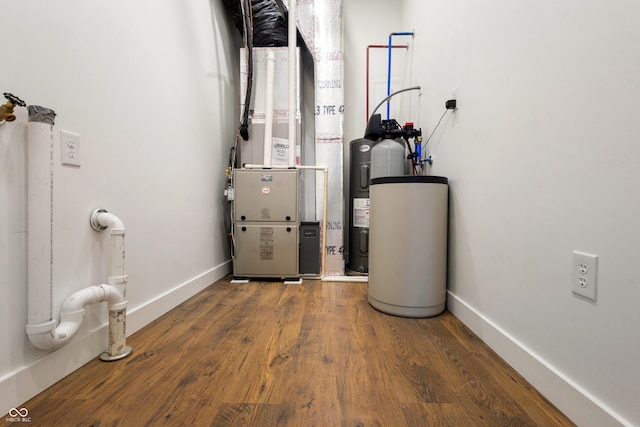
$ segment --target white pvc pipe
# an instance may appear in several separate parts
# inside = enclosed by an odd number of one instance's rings
[[[55,328],[44,330],[35,328],[31,325],[27,325],[27,332],[30,340],[35,347],[44,350],[48,350],[58,348],[70,341],[75,335],[83,321],[85,310],[84,306],[106,301],[110,304],[121,304],[126,302],[120,292],[113,286],[106,284],[101,285],[88,287],[76,292],[69,297],[63,304],[60,316],[60,322]]]
[[[53,148],[53,137],[52,124],[38,122],[28,122],[27,167],[28,171],[27,182],[27,227],[28,231],[27,266],[27,291],[29,304],[28,317],[28,324],[50,326],[54,323],[52,317],[52,223],[51,219],[52,209],[52,194],[53,172],[52,158]]]
[[[104,227],[109,228],[111,237],[111,265],[108,279],[108,283],[113,285],[126,284],[127,277],[125,273],[125,257],[124,238],[126,230],[121,220],[116,216],[107,212],[98,212],[95,219],[97,223]]]
[[[124,273],[124,236],[125,228],[117,217],[108,213],[100,213],[97,221],[103,226],[112,226],[111,233],[111,267],[108,279],[109,283],[85,288],[73,293],[62,305],[62,309],[60,313],[60,324],[56,326],[56,322],[52,319],[38,324],[31,323],[27,325],[27,335],[34,346],[42,350],[49,350],[58,348],[70,341],[77,332],[84,319],[85,306],[107,301],[109,313],[109,356],[114,357],[118,355],[112,353],[112,348],[126,348],[124,331],[127,302],[125,297],[126,293],[126,281],[127,277]],[[118,341],[113,343],[112,336],[116,336]],[[31,300],[28,304],[31,308]],[[111,314],[117,312],[116,316]]]
[[[273,50],[269,49],[267,52],[266,67],[266,91],[265,120],[264,143],[263,163],[269,167],[270,167],[272,162],[273,130],[273,108],[275,77],[275,54]]]
[[[26,331],[30,341],[36,347],[43,350],[49,350],[58,348],[70,341],[76,334],[84,318],[85,306],[106,301],[110,312],[109,335],[118,337],[118,343],[109,342],[109,354],[105,360],[113,360],[129,355],[132,350],[124,345],[124,322],[126,307],[126,276],[124,268],[124,240],[125,228],[121,220],[106,211],[99,213],[95,219],[99,226],[111,229],[111,266],[107,284],[87,287],[72,294],[63,304],[60,315],[60,323],[53,319],[52,299],[53,291],[53,243],[53,124],[36,121],[28,123],[27,172],[27,186],[28,268],[27,287],[28,307]],[[122,353],[116,354],[111,352],[121,348]],[[112,317],[117,320],[112,322]]]
[[[132,351],[131,347],[126,346],[126,309],[119,310],[109,310],[109,317],[108,348],[101,356],[101,359],[106,361],[115,360],[128,356]]]
[[[122,296],[122,300],[107,300],[109,313],[108,347],[106,352],[101,355],[101,360],[108,361],[118,360],[129,355],[132,351],[131,347],[126,346],[126,290],[127,276],[125,273],[125,234],[126,230],[121,220],[116,216],[110,213],[98,210],[92,220],[96,222],[101,226],[109,228],[111,240],[111,262],[110,273],[108,277],[108,284]]]
[[[295,91],[296,85],[296,56],[297,36],[296,13],[296,0],[289,0],[288,17],[288,97],[289,95],[288,104],[288,134],[289,146],[288,167],[294,167],[296,163],[296,101]]]
[[[74,337],[84,319],[85,306],[105,301],[108,303],[109,316],[109,342],[107,354],[102,360],[114,360],[127,355],[132,351],[125,344],[126,297],[126,282],[127,276],[124,270],[125,251],[124,246],[124,235],[126,230],[121,220],[114,215],[107,212],[97,213],[95,220],[101,226],[111,228],[111,266],[107,284],[87,287],[76,292],[66,299],[61,309],[60,322],[57,326],[53,319],[37,324],[31,323],[27,325],[27,333],[32,344],[38,348],[44,350],[56,349],[64,345]],[[121,349],[124,353],[116,354],[117,349]]]
[[[262,164],[264,165],[250,164],[244,164],[241,168],[248,169],[289,169],[289,167],[284,165],[270,165]]]

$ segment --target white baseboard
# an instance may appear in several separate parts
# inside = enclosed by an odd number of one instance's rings
[[[105,351],[107,340],[107,323],[95,329],[84,335],[73,340],[67,345],[49,353],[28,366],[23,367],[0,378],[0,415],[6,414],[13,408],[22,408],[23,403],[45,390],[66,376],[79,368]],[[127,335],[130,335],[153,321],[168,311],[204,289],[219,279],[230,273],[231,269],[231,262],[227,261],[157,297],[141,306],[127,310]],[[36,425],[38,414],[30,412],[29,416]]]
[[[224,263],[166,292],[141,306],[139,306],[127,311],[127,335],[131,335],[140,329],[189,298],[193,296],[224,276],[230,273],[232,268],[230,260]]]
[[[540,357],[481,313],[464,301],[449,291],[447,301],[447,308],[531,384],[561,411],[575,423],[580,426],[630,426],[633,425],[617,414],[546,361]]]

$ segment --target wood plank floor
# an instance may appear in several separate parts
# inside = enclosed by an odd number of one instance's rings
[[[109,363],[93,360],[22,406],[27,407],[34,426],[154,426],[159,425],[228,426],[569,426],[573,424],[449,312],[429,319],[408,319],[381,314],[367,304],[367,283],[305,281],[302,285],[262,282],[232,285],[226,277],[131,336],[128,341],[135,351],[129,358]]]

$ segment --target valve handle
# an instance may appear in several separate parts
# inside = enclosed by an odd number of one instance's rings
[[[22,107],[26,107],[26,103],[22,100],[14,95],[10,93],[3,93],[3,94],[7,100],[15,105]]]

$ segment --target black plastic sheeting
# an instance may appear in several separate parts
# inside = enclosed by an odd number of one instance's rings
[[[251,0],[251,24],[253,31],[253,47],[278,47],[287,46],[288,40],[288,32],[287,21],[283,10],[281,9],[276,0]],[[237,29],[244,35],[244,28],[241,4],[241,0],[223,0],[225,7],[230,14]]]

